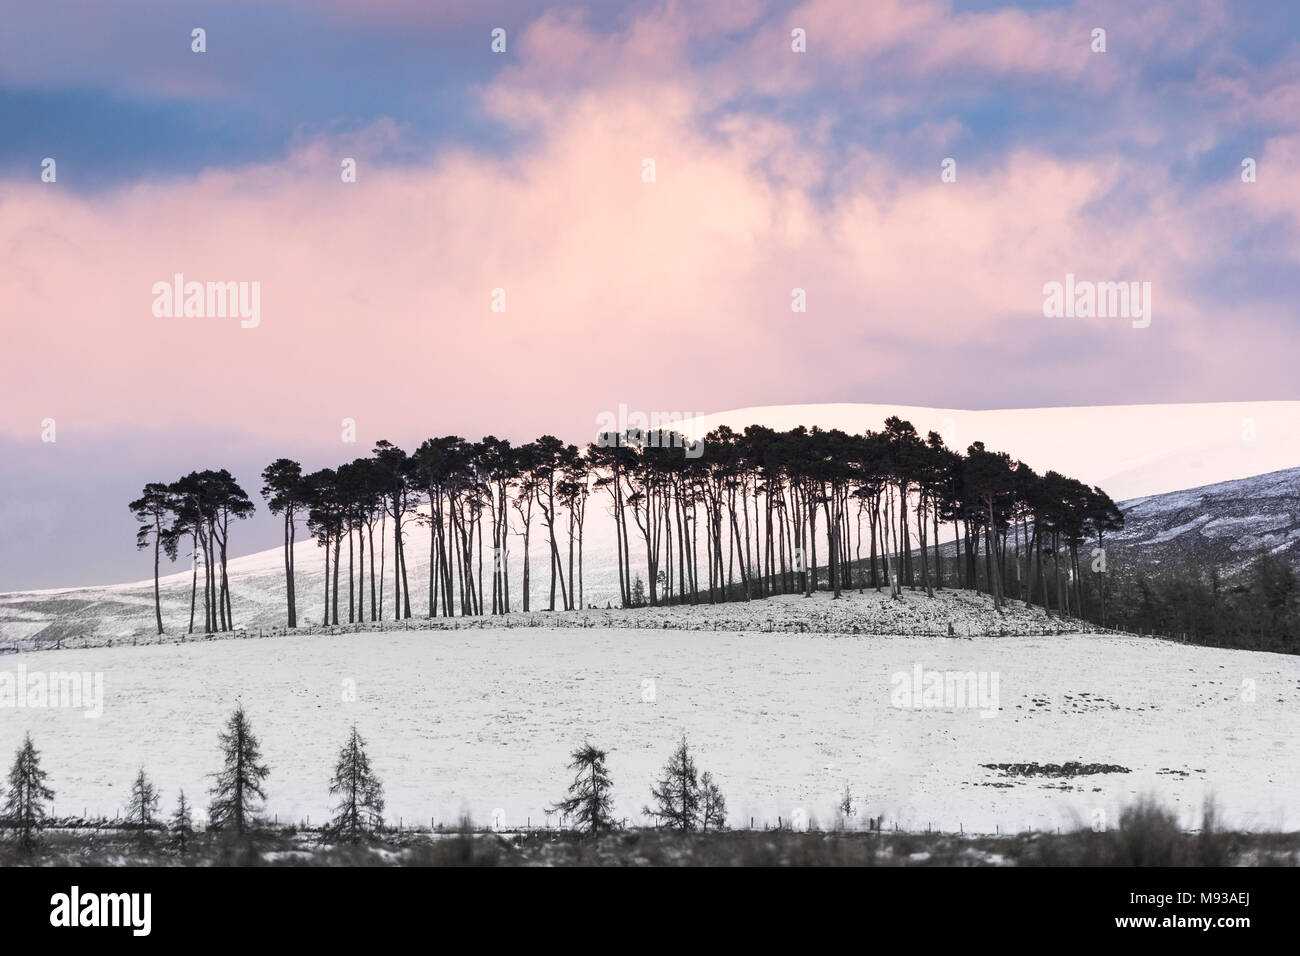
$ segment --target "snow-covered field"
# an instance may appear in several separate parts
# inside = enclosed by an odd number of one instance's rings
[[[721,781],[735,826],[806,816],[828,824],[846,783],[860,802],[859,818],[884,815],[887,826],[987,831],[1087,824],[1139,794],[1154,793],[1192,818],[1206,795],[1215,794],[1234,826],[1300,827],[1300,766],[1293,753],[1300,730],[1300,658],[1109,635],[1072,635],[945,638],[717,630],[536,627],[301,636],[27,653],[0,658],[0,671],[87,671],[104,675],[103,715],[95,720],[72,708],[0,710],[0,754],[12,753],[29,729],[44,757],[59,814],[108,813],[122,806],[134,771],[143,764],[173,803],[178,787],[201,804],[218,760],[217,731],[237,701],[246,706],[270,767],[268,811],[283,819],[322,819],[329,805],[326,789],[337,748],[355,720],[387,787],[390,815],[410,823],[453,822],[463,811],[484,822],[503,809],[507,824],[539,823],[568,784],[567,753],[586,737],[609,750],[618,814],[637,821],[652,780],[681,732],[688,733],[700,766]],[[977,674],[996,695],[976,706],[900,707],[897,692],[919,669]],[[1117,764],[1131,771],[1069,777],[1010,776],[982,764],[1065,764]]]

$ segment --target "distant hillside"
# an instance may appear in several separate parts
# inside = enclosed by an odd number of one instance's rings
[[[1225,576],[1239,571],[1261,554],[1268,553],[1283,558],[1300,571],[1300,467],[1261,475],[1121,502],[1125,518],[1125,530],[1107,538],[1108,559],[1119,564],[1121,569],[1144,565],[1152,569],[1170,565],[1191,563],[1207,569],[1217,566]]]

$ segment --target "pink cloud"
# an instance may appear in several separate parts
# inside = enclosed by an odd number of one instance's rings
[[[698,412],[756,402],[910,397],[919,370],[972,396],[997,383],[968,356],[1014,355],[1027,404],[1049,403],[1070,380],[1115,378],[1116,364],[1150,375],[1150,384],[1122,377],[1127,401],[1148,399],[1181,380],[1189,355],[1209,366],[1199,385],[1223,387],[1285,366],[1285,348],[1220,335],[1223,321],[1270,322],[1276,315],[1206,306],[1186,278],[1221,262],[1248,228],[1286,213],[1282,178],[1263,180],[1246,194],[1231,180],[1189,202],[1159,172],[1122,156],[1065,160],[1023,147],[996,162],[960,161],[957,183],[940,183],[938,167],[905,166],[883,149],[844,151],[817,122],[796,128],[770,116],[718,107],[724,92],[710,83],[725,67],[689,68],[688,46],[750,26],[753,9],[710,21],[697,6],[668,4],[604,37],[573,15],[546,15],[519,36],[520,61],[483,92],[495,116],[532,127],[527,143],[505,157],[452,149],[418,163],[385,166],[372,158],[402,145],[403,131],[388,121],[342,139],[303,141],[286,160],[81,197],[57,185],[0,182],[0,312],[14,317],[0,365],[6,391],[0,429],[26,435],[47,415],[89,429],[121,424],[231,428],[336,440],[341,418],[354,418],[368,436],[448,430],[582,433],[597,412],[617,405]],[[1071,71],[1067,52],[1087,14],[952,14],[949,4],[882,4],[868,21],[845,23],[845,5],[818,0],[791,14],[834,61],[848,64],[872,51],[927,49],[916,70]],[[1069,272],[1097,279],[1152,281],[1159,315],[1141,339],[1122,324],[1047,325],[1041,315],[1042,285]],[[243,330],[235,319],[155,319],[152,286],[178,272],[192,280],[260,282],[261,326]],[[943,146],[960,128],[940,121],[917,134]],[[724,57],[730,67],[753,56],[762,31]],[[343,156],[359,158],[359,183],[338,181]],[[1295,141],[1279,139],[1264,156],[1291,163]],[[790,311],[793,288],[806,289],[808,313]],[[1178,43],[1190,43],[1213,18],[1195,21]],[[506,290],[506,313],[489,309],[496,288]],[[644,160],[653,159],[657,182],[642,182]]]
[[[1198,217],[1218,215],[1224,198],[1187,211],[1157,200],[1155,218],[1089,217],[1085,211],[1136,172],[1120,161],[1063,161],[1025,151],[993,170],[963,165],[956,185],[864,152],[845,163],[773,122],[730,116],[715,130],[700,130],[689,91],[666,87],[585,97],[551,119],[534,147],[504,161],[465,151],[406,168],[361,164],[358,184],[339,183],[340,147],[321,142],[281,163],[205,174],[190,181],[139,186],[105,196],[74,197],[53,186],[8,184],[0,195],[0,246],[8,263],[0,310],[16,318],[0,367],[7,390],[2,427],[19,434],[53,413],[90,428],[117,423],[240,427],[256,433],[335,434],[343,416],[396,428],[498,428],[518,420],[545,429],[548,415],[584,416],[628,400],[646,407],[703,410],[731,405],[750,388],[771,395],[807,382],[903,381],[904,369],[879,365],[931,347],[1042,334],[1041,285],[1065,273],[1156,282],[1162,316],[1150,337],[1165,348],[1203,348],[1208,317],[1175,286],[1177,272],[1218,252],[1219,241]],[[233,319],[156,319],[150,312],[153,284],[180,272],[190,279],[261,282],[262,325],[245,330]],[[834,174],[838,189],[833,203],[816,196],[814,187]],[[808,314],[790,312],[793,287],[807,289]],[[1103,347],[1124,331],[1097,326],[1086,331]],[[1063,373],[1072,364],[1049,352],[1034,360]],[[506,289],[507,312],[489,310],[495,288]],[[642,182],[644,158],[654,158],[658,182]]]

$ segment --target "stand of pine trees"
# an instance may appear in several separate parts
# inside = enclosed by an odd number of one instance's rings
[[[193,558],[193,574],[188,629],[192,633],[195,627],[199,565],[203,566],[202,629],[207,633],[232,630],[235,626],[227,571],[230,521],[247,519],[254,511],[254,504],[228,471],[194,472],[172,483],[148,483],[141,497],[129,505],[133,515],[141,522],[137,536],[137,546],[143,549],[152,543],[154,554],[155,604],[157,630],[160,635],[164,631],[158,582],[160,553],[165,553],[174,562],[186,541]]]
[[[1115,562],[1107,575],[1095,574],[1085,567],[1081,576],[1083,592],[1092,596],[1093,607],[1105,593],[1108,610],[1107,624],[1120,630],[1215,646],[1290,653],[1300,652],[1300,582],[1293,567],[1283,557],[1265,552],[1251,559],[1243,571],[1227,579],[1215,568],[1191,564],[1163,565],[1152,569],[1137,561]]]
[[[325,572],[319,620],[334,624],[428,616],[467,616],[529,611],[534,576],[547,576],[547,610],[584,608],[584,538],[591,495],[603,505],[596,513],[614,522],[620,604],[712,603],[827,590],[838,598],[845,589],[921,590],[930,595],[946,587],[985,590],[999,606],[1015,598],[1058,614],[1105,619],[1107,592],[1086,593],[1081,583],[1092,554],[1083,547],[1122,527],[1122,514],[1105,492],[1052,471],[1042,475],[977,441],[964,454],[947,448],[935,431],[923,437],[907,422],[891,416],[881,431],[852,435],[836,430],[719,427],[694,447],[670,430],[606,433],[584,450],[548,435],[517,447],[491,436],[473,444],[455,436],[427,439],[411,454],[383,440],[369,457],[312,472],[283,457],[265,468],[261,492],[270,512],[283,517],[287,625],[297,627],[300,612],[293,547],[301,523],[321,549]],[[174,560],[183,544],[196,554],[188,629],[194,629],[200,563],[203,572],[203,630],[229,630],[234,624],[226,562],[230,521],[251,515],[254,505],[228,472],[204,471],[169,484],[151,483],[130,507],[140,522],[137,544],[154,550],[155,582],[162,553]],[[427,580],[411,581],[406,551],[409,546],[428,547]],[[164,625],[155,586],[157,628]]]

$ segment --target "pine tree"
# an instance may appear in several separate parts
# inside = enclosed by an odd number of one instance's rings
[[[550,812],[560,812],[564,819],[572,819],[580,829],[585,829],[592,834],[612,829],[615,825],[611,815],[612,807],[612,781],[606,769],[607,753],[586,742],[573,752],[569,768],[575,772],[575,778],[568,791],[569,796],[550,808]]]
[[[348,740],[340,751],[337,767],[329,789],[330,794],[341,799],[335,808],[335,816],[327,830],[338,839],[354,843],[360,842],[365,835],[381,827],[384,804],[382,783],[371,769],[365,749],[365,743],[354,724]]]
[[[646,807],[643,812],[657,820],[656,825],[684,832],[698,830],[701,793],[696,768],[684,734],[678,746],[664,768],[663,776],[656,786],[652,787],[652,794],[655,804],[654,808]]]
[[[847,826],[849,820],[856,816],[857,811],[855,807],[850,785],[846,783],[838,808],[839,813],[842,825]]]
[[[30,851],[36,844],[38,831],[45,821],[47,814],[46,802],[54,800],[54,792],[45,785],[47,774],[40,767],[40,756],[34,747],[31,738],[27,733],[23,745],[19,748],[8,778],[9,783],[4,816],[18,833],[20,845]]]
[[[160,797],[157,790],[148,779],[143,768],[140,768],[137,777],[132,786],[130,799],[126,812],[126,821],[142,828],[150,827],[155,823]]]
[[[182,790],[179,794],[177,806],[170,820],[170,844],[182,856],[189,852],[191,842],[194,836],[193,822],[190,807]]]
[[[211,790],[212,799],[209,810],[209,826],[213,829],[233,828],[237,834],[243,835],[256,820],[257,802],[266,799],[261,783],[269,774],[269,770],[261,761],[260,744],[254,736],[241,704],[230,717],[226,730],[219,737],[223,753],[224,769],[215,775],[216,782]]]
[[[706,771],[701,775],[701,821],[703,830],[726,830],[726,818],[727,812],[725,799],[710,773]]]
[[[262,473],[264,484],[261,493],[273,515],[283,514],[284,528],[284,559],[286,578],[287,626],[295,629],[297,625],[297,614],[294,557],[294,543],[297,515],[308,506],[301,466],[298,462],[285,458],[279,458],[266,467]]]
[[[176,508],[176,502],[167,485],[162,483],[151,482],[146,484],[142,496],[128,504],[133,516],[141,522],[137,534],[137,549],[147,548],[152,538],[154,553],[154,591],[157,634],[163,634],[159,579],[160,553],[166,545],[170,557],[175,558],[175,547],[168,545],[170,530],[163,527],[163,519]]]

